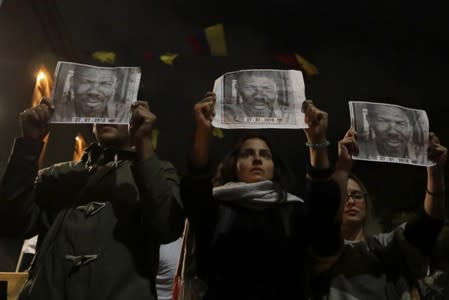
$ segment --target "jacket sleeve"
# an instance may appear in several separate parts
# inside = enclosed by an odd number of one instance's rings
[[[306,186],[305,202],[306,228],[313,229],[309,236],[309,240],[312,253],[316,256],[328,257],[337,255],[342,248],[344,243],[340,228],[340,219],[337,215],[339,211],[340,201],[340,189],[337,183],[332,180],[318,181],[308,180]]]
[[[417,217],[402,225],[397,228],[392,232],[388,233],[378,234],[373,236],[382,247],[375,251],[381,258],[385,265],[389,268],[391,273],[398,273],[406,275],[411,281],[425,276],[427,271],[431,254],[439,233],[443,225],[443,220],[434,219],[427,215],[422,211]]]
[[[405,276],[408,280],[413,281],[426,275],[429,259],[423,254],[421,250],[407,240],[405,233],[406,224],[403,224],[391,232],[383,233],[374,235],[368,238],[368,245],[370,240],[375,239],[376,243],[371,243],[370,250],[372,252],[379,258],[380,263],[382,263],[385,272],[394,276]]]
[[[410,221],[405,225],[404,232],[404,236],[407,241],[414,246],[420,250],[422,254],[429,257],[432,253],[439,234],[444,224],[444,220],[440,219],[435,219],[428,215],[422,210],[419,215],[415,218]]]
[[[199,277],[206,280],[210,269],[210,254],[211,245],[216,227],[218,216],[218,202],[213,196],[212,173],[210,164],[204,168],[194,168],[189,162],[187,174],[182,178],[181,185],[181,197],[186,215],[189,221],[189,228],[194,237],[194,249],[191,254],[194,255]]]
[[[43,145],[42,141],[36,141],[24,138],[16,138],[14,145],[7,167],[0,184],[0,234],[4,236],[11,236],[23,238],[28,238],[34,236],[37,232],[40,209],[35,201],[35,181],[38,171],[38,161]]]
[[[305,205],[305,210],[306,228],[310,228],[307,239],[309,243],[310,258],[311,268],[315,274],[326,272],[336,264],[343,253],[344,245],[344,240],[341,233],[341,219],[338,214],[340,206],[341,196],[340,186],[337,182],[331,179],[324,180],[308,180],[306,184]]]
[[[204,168],[195,168],[189,164],[187,174],[182,178],[181,185],[181,197],[186,215],[189,220],[189,222],[195,231],[202,231],[207,228],[211,228],[215,222],[218,211],[218,201],[213,197],[212,190],[213,190],[210,164]]]
[[[181,236],[184,224],[184,220],[180,198],[179,189],[179,179],[176,169],[169,163],[158,159],[157,156],[154,156],[148,160],[138,161],[133,167],[133,172],[135,180],[141,196],[142,206],[143,211],[142,215],[145,226],[153,233],[160,244],[168,243],[175,240]]]

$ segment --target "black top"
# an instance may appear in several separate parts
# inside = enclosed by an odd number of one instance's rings
[[[185,211],[195,235],[197,244],[197,261],[201,277],[207,281],[208,289],[204,299],[305,299],[306,276],[309,270],[306,266],[310,243],[308,232],[318,234],[309,228],[312,219],[321,219],[321,217],[309,215],[306,219],[304,203],[297,201],[280,203],[268,208],[260,209],[252,209],[234,206],[227,203],[220,202],[212,197],[212,187],[208,170],[192,170],[181,182],[181,194]],[[313,197],[314,191],[330,188],[331,183],[327,181],[316,184],[309,184],[307,195]],[[339,192],[333,192],[326,194],[334,199],[316,199],[328,203],[338,201]],[[335,227],[335,221],[327,223]],[[314,208],[308,210],[313,214]]]

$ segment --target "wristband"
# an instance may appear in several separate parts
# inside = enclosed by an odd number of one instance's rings
[[[307,147],[314,148],[325,148],[329,146],[330,145],[330,141],[327,140],[321,143],[313,143],[305,142],[305,146]]]

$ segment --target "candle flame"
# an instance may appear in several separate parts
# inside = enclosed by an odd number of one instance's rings
[[[39,82],[43,80],[46,80],[46,75],[44,71],[39,71],[37,77],[36,75],[36,80]]]
[[[44,66],[41,66],[39,70],[36,75],[36,81],[33,95],[32,104],[33,107],[39,105],[40,102],[43,97],[50,98],[52,84],[53,84],[52,80],[47,70]]]

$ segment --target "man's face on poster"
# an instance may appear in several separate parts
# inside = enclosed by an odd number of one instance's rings
[[[276,83],[270,78],[262,76],[257,76],[243,75],[239,80],[237,84],[237,91],[241,98],[243,106],[249,117],[272,117],[273,113],[274,105],[278,97],[278,93]]]
[[[117,85],[117,79],[114,73],[104,70],[81,69],[81,70],[75,72],[73,80],[74,86],[74,99],[76,112],[78,116],[93,117],[104,117],[108,103],[114,96]]]
[[[372,116],[370,116],[370,125],[375,134],[375,139],[379,154],[384,156],[403,157],[406,155],[407,147],[412,135],[412,126],[409,119],[406,114],[402,109],[395,107],[390,107],[380,106],[374,108]]]

